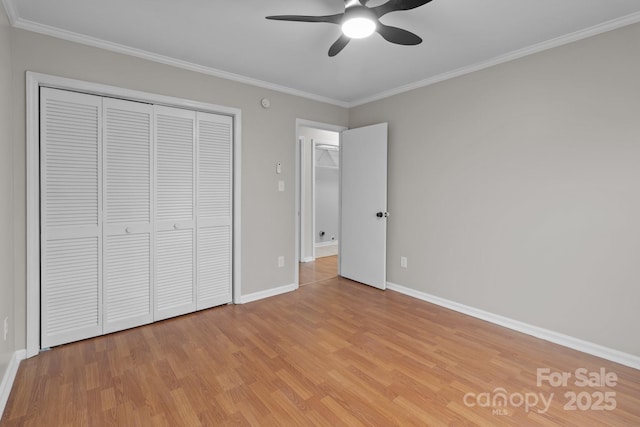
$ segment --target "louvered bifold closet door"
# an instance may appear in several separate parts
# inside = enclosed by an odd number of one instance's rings
[[[104,334],[153,322],[152,285],[153,267],[152,246],[152,205],[153,181],[152,158],[153,105],[136,102],[105,98],[103,102],[104,117],[103,144],[104,208],[103,212],[104,246],[103,270]]]
[[[196,113],[192,111],[156,106],[155,111],[156,214],[155,231],[155,303],[154,318],[158,320],[196,311],[195,232],[195,191],[195,158],[196,154],[195,131]]]
[[[198,162],[198,181],[197,250],[197,310],[203,309],[231,302],[232,298],[232,150],[232,118],[230,117],[198,112],[197,118]]]
[[[101,260],[102,254],[101,219],[101,143],[102,101],[100,97],[46,88],[42,88],[40,94],[41,256],[41,347],[45,348],[102,334],[102,283]]]

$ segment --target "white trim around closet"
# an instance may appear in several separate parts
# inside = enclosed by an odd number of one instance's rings
[[[27,308],[27,340],[26,357],[36,356],[40,350],[39,338],[40,332],[40,235],[39,138],[39,87],[44,86],[59,89],[68,90],[155,104],[182,108],[230,116],[234,118],[233,163],[234,173],[233,208],[233,303],[241,303],[241,295],[241,113],[240,109],[116,87],[32,72],[27,72],[26,78],[27,127],[26,131],[27,145]]]

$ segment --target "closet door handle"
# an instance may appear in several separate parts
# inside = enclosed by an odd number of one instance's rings
[[[179,223],[175,223],[173,227],[174,227],[175,231],[176,230],[180,228],[180,224]]]
[[[125,232],[128,234],[132,233],[132,228],[130,227],[126,227]]]

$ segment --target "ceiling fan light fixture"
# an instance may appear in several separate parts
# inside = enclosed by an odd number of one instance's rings
[[[375,32],[379,33],[382,38],[391,43],[408,46],[418,45],[423,41],[418,35],[403,29],[384,25],[380,22],[380,18],[389,13],[400,11],[412,10],[431,2],[433,0],[389,0],[377,6],[368,6],[370,0],[343,0],[345,5],[344,12],[331,15],[320,16],[290,15],[267,16],[266,19],[297,22],[315,22],[336,24],[341,26],[342,33],[329,49],[328,53],[329,57],[334,57],[344,49],[352,39],[360,39],[368,37]]]
[[[350,38],[355,39],[360,39],[368,37],[374,33],[376,29],[376,23],[371,19],[367,17],[354,17],[345,20],[342,25],[342,30],[343,34]]]

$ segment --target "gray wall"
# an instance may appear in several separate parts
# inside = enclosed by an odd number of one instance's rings
[[[315,243],[332,242],[332,235],[338,242],[339,236],[339,169],[323,167],[316,164],[315,197],[316,229]],[[321,231],[325,232],[325,236],[320,236]],[[321,150],[316,150],[317,157]]]
[[[27,70],[216,104],[240,108],[242,113],[242,291],[244,295],[295,283],[293,262],[295,245],[294,212],[296,118],[305,119],[338,125],[346,125],[348,114],[346,109],[306,99],[201,74],[21,30],[12,29],[13,100],[13,113],[15,117],[15,131],[13,141],[14,189],[16,239],[14,243],[16,296],[16,346],[25,349],[26,325],[26,228],[25,113],[25,74]],[[271,109],[262,109],[259,102],[264,96],[271,99]],[[0,207],[11,203],[11,199],[3,192]],[[285,180],[285,193],[278,192],[278,179]],[[278,255],[285,255],[285,268],[278,268]],[[276,175],[275,166],[278,162],[283,165],[283,174]]]
[[[389,122],[389,210],[388,280],[406,287],[640,356],[640,104],[640,28],[638,24],[350,110],[350,128],[381,122]],[[400,256],[408,256],[408,269],[400,269]]]
[[[13,235],[14,224],[12,203],[13,199],[13,184],[12,131],[13,127],[11,103],[12,97],[10,27],[4,8],[0,5],[0,382],[4,376],[9,361],[15,349],[13,301],[14,303],[14,287],[13,269],[14,258]],[[3,341],[3,323],[5,318],[9,318],[11,323],[7,341]]]

